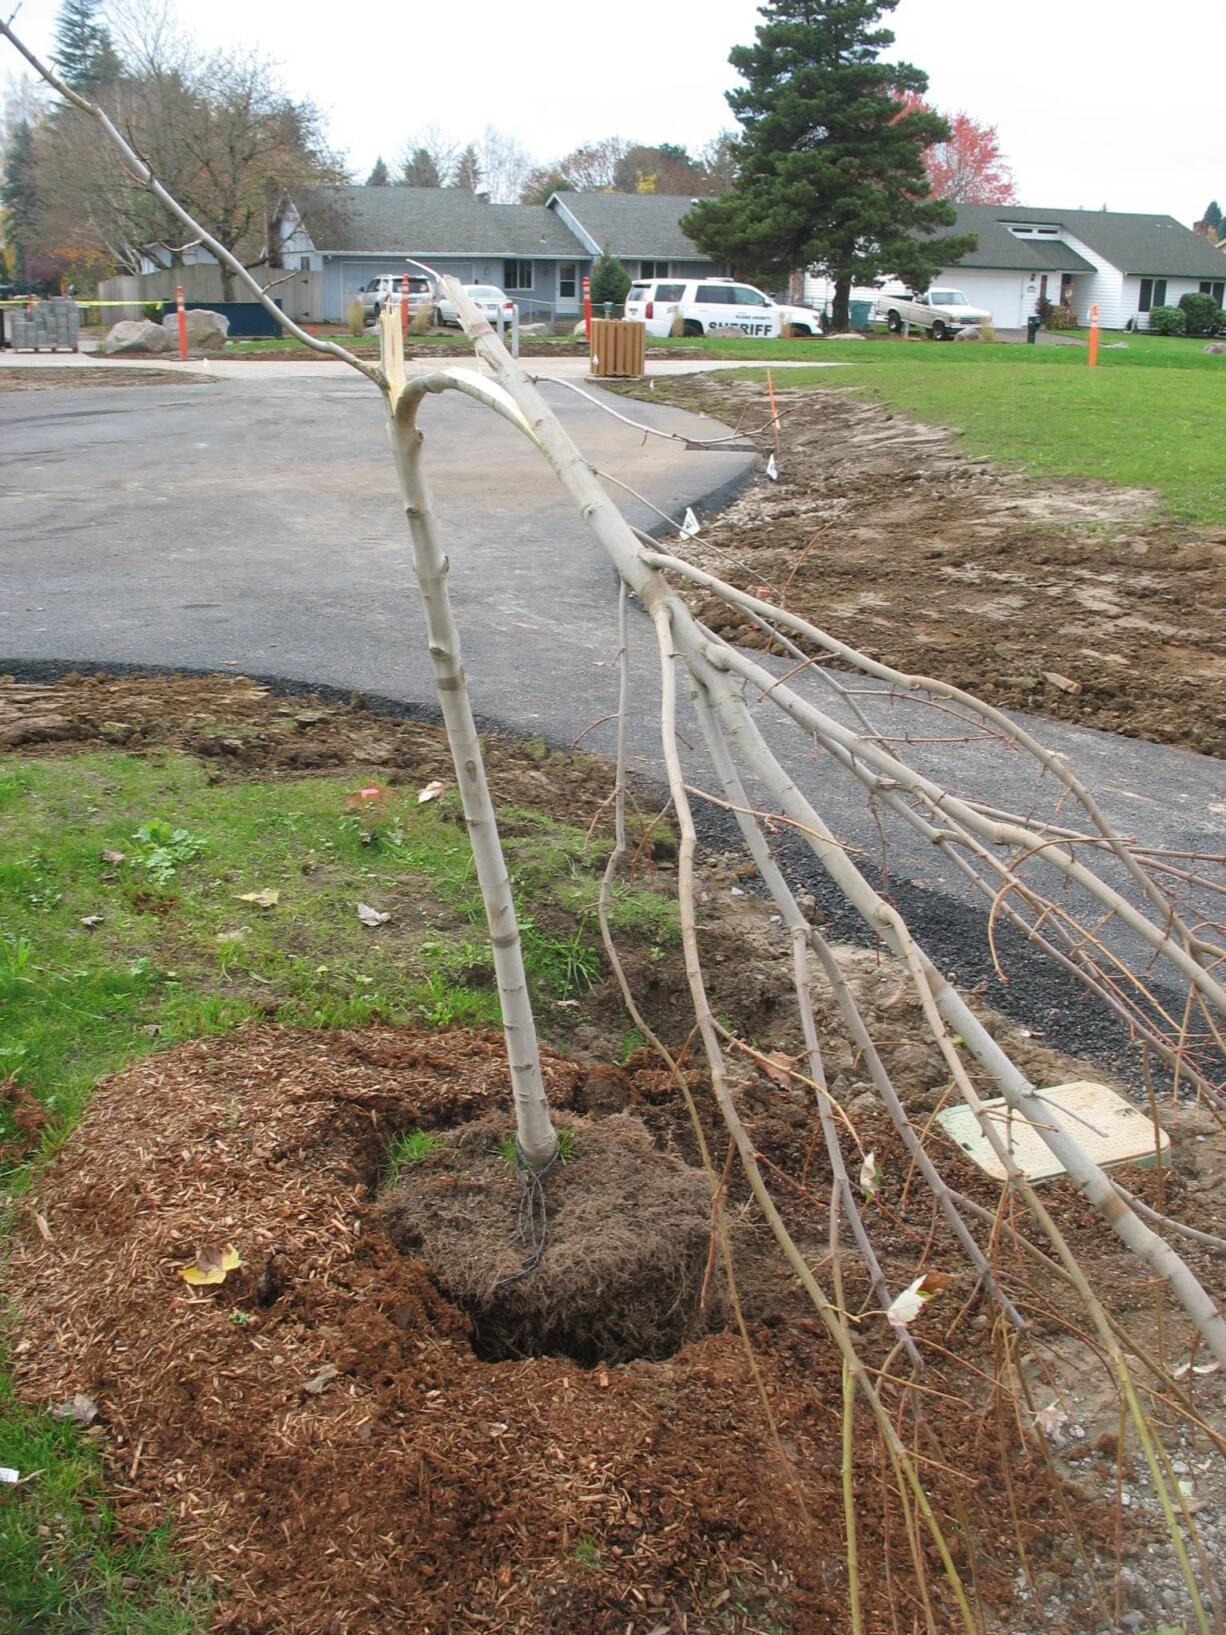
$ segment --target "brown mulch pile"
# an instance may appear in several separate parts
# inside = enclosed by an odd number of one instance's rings
[[[0,749],[55,756],[108,747],[134,753],[176,749],[208,760],[219,777],[292,777],[320,769],[369,770],[387,784],[426,783],[450,762],[442,727],[375,714],[357,694],[346,704],[317,696],[281,697],[243,676],[116,676],[70,674],[56,683],[29,685],[0,676]],[[583,754],[553,751],[542,741],[483,734],[487,774],[496,802],[533,808],[570,823],[586,823],[612,786],[609,764]]]
[[[94,1398],[121,1526],[137,1532],[170,1518],[192,1569],[217,1581],[217,1631],[321,1635],[499,1631],[521,1635],[677,1635],[785,1628],[793,1635],[845,1635],[847,1620],[839,1482],[839,1372],[830,1346],[778,1263],[734,1173],[729,1198],[739,1288],[773,1431],[736,1329],[711,1332],[665,1360],[586,1368],[553,1354],[488,1364],[474,1353],[469,1324],[417,1258],[396,1252],[376,1189],[388,1137],[416,1127],[463,1130],[508,1105],[502,1040],[495,1034],[301,1033],[265,1026],[175,1049],[102,1084],[80,1126],[41,1176],[12,1249],[7,1289],[22,1318],[14,1359],[23,1396],[50,1405],[82,1392]],[[1002,1514],[1002,1448],[1009,1462],[1010,1498],[1031,1559],[1069,1599],[1067,1628],[1095,1626],[1072,1531],[1110,1551],[1112,1462],[1087,1443],[1084,1463],[1054,1490],[1035,1446],[1019,1447],[1014,1403],[985,1386],[996,1370],[995,1329],[965,1273],[924,1324],[928,1482],[959,1561],[991,1608],[1009,1604],[1019,1568],[1010,1520]],[[805,1095],[747,1077],[737,1095],[762,1155],[793,1179],[779,1194],[811,1262],[824,1258],[829,1178]],[[659,1152],[695,1162],[686,1111],[668,1079],[642,1057],[624,1069],[545,1057],[550,1098],[581,1133],[605,1111],[641,1118]],[[866,1422],[857,1426],[857,1497],[868,1632],[880,1635],[919,1614],[902,1519]],[[883,1169],[873,1232],[896,1287],[926,1259],[958,1269],[947,1238],[879,1119],[858,1120]],[[1150,1297],[1073,1194],[1053,1187],[1048,1196],[1092,1272],[1143,1307]],[[470,1191],[475,1228],[488,1232],[490,1211],[512,1244],[517,1188],[497,1189],[490,1169]],[[1058,1330],[1059,1287],[1019,1265],[1016,1288],[1043,1334]],[[243,1262],[218,1288],[191,1289],[179,1273],[197,1254],[234,1244]],[[950,1151],[946,1169],[989,1207],[997,1192]],[[932,1562],[927,1569],[942,1629],[955,1625]],[[861,1304],[864,1279],[848,1257],[848,1303]],[[869,1357],[882,1361],[890,1341],[864,1326]],[[719,1161],[727,1146],[702,1102]],[[1167,1207],[1180,1207],[1181,1183],[1169,1178]],[[611,1230],[633,1229],[634,1213],[611,1219]],[[1143,1171],[1128,1181],[1153,1195]]]
[[[1172,523],[1146,492],[1014,474],[960,454],[952,435],[830,390],[788,390],[785,376],[775,384],[782,420],[779,482],[759,484],[677,549],[716,575],[799,613],[840,639],[901,670],[938,676],[1000,705],[1220,756],[1226,752],[1226,533]],[[759,383],[696,377],[655,383],[650,400],[670,402],[754,429],[766,424],[769,406]],[[736,611],[698,591],[692,599],[702,618],[739,645],[762,647],[767,638]]]

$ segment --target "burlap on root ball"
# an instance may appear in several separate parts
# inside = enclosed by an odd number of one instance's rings
[[[389,1235],[402,1252],[424,1260],[441,1291],[472,1318],[474,1351],[488,1361],[535,1355],[566,1355],[586,1366],[637,1359],[660,1360],[723,1321],[713,1291],[704,1310],[698,1309],[709,1248],[710,1194],[705,1174],[656,1149],[640,1121],[623,1115],[573,1122],[574,1157],[553,1169],[544,1182],[548,1221],[547,1245],[538,1267],[512,1282],[529,1252],[516,1231],[521,1188],[499,1146],[508,1136],[507,1120],[499,1115],[444,1136],[442,1145],[421,1163],[406,1167],[383,1200]]]

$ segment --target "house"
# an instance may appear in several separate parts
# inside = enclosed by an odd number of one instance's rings
[[[1205,239],[1167,215],[1039,208],[1023,206],[960,205],[951,234],[976,233],[979,246],[955,265],[944,268],[933,282],[961,288],[971,303],[990,310],[998,328],[1022,328],[1041,297],[1073,308],[1081,325],[1088,322],[1091,305],[1098,305],[1100,325],[1107,328],[1148,327],[1148,315],[1155,306],[1177,306],[1181,294],[1203,291],[1225,305],[1226,275],[1221,256]]]
[[[622,258],[632,276],[703,274],[714,267],[680,231],[678,223],[694,202],[687,197],[558,193],[542,206],[500,205],[463,189],[353,186],[298,189],[280,200],[269,231],[284,269],[301,275],[283,290],[288,314],[313,321],[341,322],[357,291],[378,274],[407,272],[410,257],[466,282],[499,285],[514,299],[525,319],[578,317],[582,308],[582,281],[605,246]]]
[[[632,279],[708,277],[722,270],[681,231],[680,222],[697,201],[691,196],[563,191],[552,194],[547,206],[564,223],[592,259],[605,250],[616,256]]]

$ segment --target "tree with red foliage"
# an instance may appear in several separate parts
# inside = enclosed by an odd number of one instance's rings
[[[1016,201],[1016,189],[1010,166],[1000,150],[996,127],[979,123],[962,110],[956,114],[944,116],[950,129],[949,139],[932,145],[925,152],[925,164],[933,196],[957,203],[1008,205]],[[920,98],[912,93],[898,98],[905,111],[934,111]]]

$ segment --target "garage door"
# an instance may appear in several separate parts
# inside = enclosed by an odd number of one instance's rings
[[[948,279],[950,285],[961,290],[966,295],[968,302],[991,312],[995,327],[1005,329],[1015,329],[1025,326],[1020,311],[1021,294],[1025,279],[1022,273],[975,273],[953,269]]]

